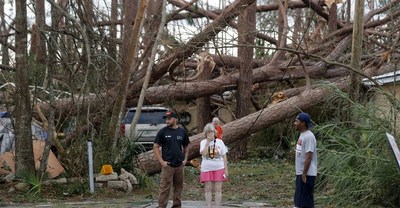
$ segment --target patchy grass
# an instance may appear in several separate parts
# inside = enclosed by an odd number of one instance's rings
[[[224,183],[223,188],[223,201],[235,201],[237,202],[248,201],[267,202],[276,206],[287,206],[293,204],[294,182],[294,166],[285,160],[259,159],[255,159],[251,160],[246,160],[236,163],[229,163],[229,181]],[[183,198],[186,200],[204,200],[204,186],[199,181],[199,170],[191,167],[186,168],[184,193]]]

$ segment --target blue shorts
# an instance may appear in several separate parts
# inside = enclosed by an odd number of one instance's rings
[[[302,176],[300,175],[296,175],[296,185],[294,201],[296,207],[305,208],[313,208],[314,206],[314,199],[313,195],[314,189],[314,185],[316,176],[306,176],[306,182],[305,184],[302,180]]]

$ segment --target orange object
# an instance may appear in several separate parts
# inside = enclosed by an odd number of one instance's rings
[[[105,165],[102,165],[101,172],[102,175],[108,175],[112,173],[113,173],[113,169],[111,165],[107,164],[103,164]]]
[[[216,136],[217,138],[222,140],[222,138],[223,130],[221,125],[216,125],[215,128],[217,132]]]

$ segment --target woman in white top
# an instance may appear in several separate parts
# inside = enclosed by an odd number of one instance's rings
[[[200,144],[200,153],[202,156],[201,170],[200,177],[200,182],[205,184],[205,198],[209,208],[211,208],[212,196],[212,183],[216,184],[215,185],[215,199],[216,207],[219,207],[221,202],[222,196],[222,182],[227,181],[228,175],[227,158],[226,154],[227,152],[227,148],[224,143],[221,139],[216,139],[216,130],[213,124],[209,123],[204,127],[203,133],[205,137]]]

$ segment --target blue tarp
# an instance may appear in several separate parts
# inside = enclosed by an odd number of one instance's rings
[[[6,117],[10,117],[12,115],[8,112],[0,112],[0,118]]]
[[[13,121],[9,112],[0,112],[0,154],[6,152],[10,151],[14,149],[15,138]],[[46,130],[36,123],[32,122],[31,128],[32,132],[32,139],[42,140],[46,140],[47,139],[49,134]]]

